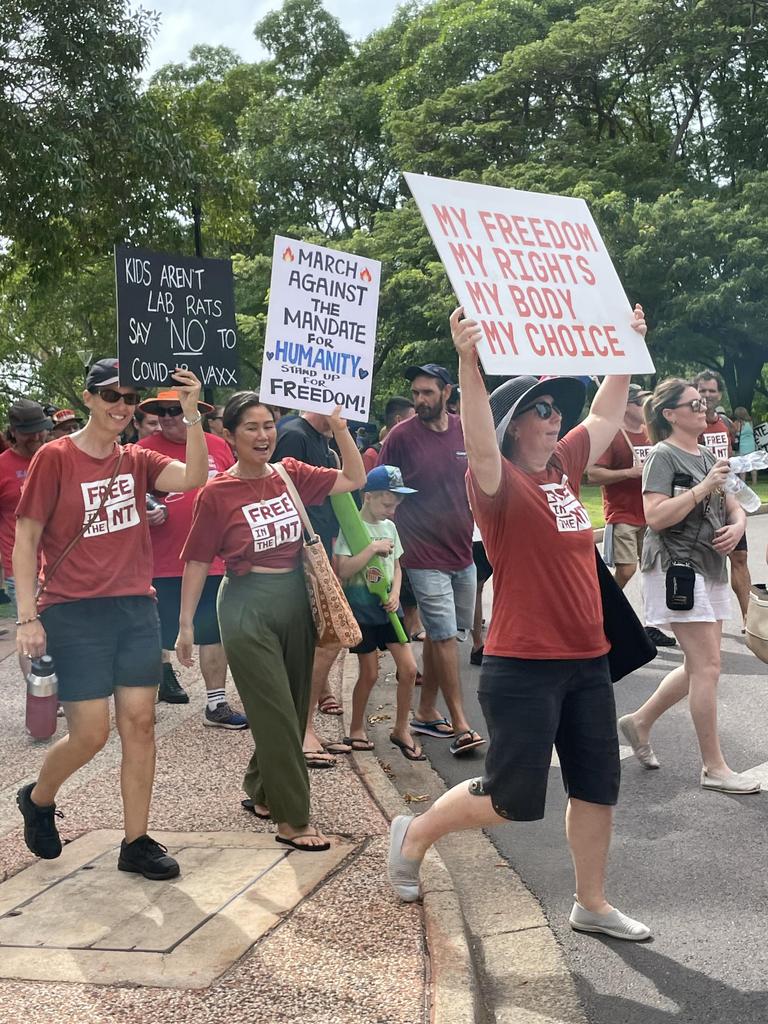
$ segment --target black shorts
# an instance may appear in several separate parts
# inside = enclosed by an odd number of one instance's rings
[[[567,795],[594,804],[613,805],[618,801],[620,766],[615,707],[607,657],[581,660],[526,660],[485,655],[480,676],[479,699],[489,729],[489,745],[482,784],[472,783],[472,792],[488,794],[497,813],[508,819],[524,821],[539,820],[543,817],[553,744],[557,751]]]
[[[155,578],[153,582],[157,594],[162,646],[164,650],[173,651],[178,634],[181,597],[181,577]],[[221,643],[216,607],[217,596],[222,576],[208,576],[204,585],[193,621],[194,629],[194,643],[201,645],[212,645]]]
[[[736,551],[748,551],[747,538],[746,530],[733,550]]]
[[[86,599],[53,605],[43,611],[40,616],[47,635],[47,651],[53,658],[58,681],[59,698],[62,702],[87,700],[110,697],[117,686],[157,687],[160,681],[162,670],[159,623],[156,603],[152,597],[126,596],[108,598]]]
[[[408,577],[408,573],[404,571],[402,575],[400,597],[402,608],[417,608],[417,601]]]
[[[482,541],[473,541],[473,559],[477,572],[477,579],[478,583],[483,583],[490,579],[493,574],[493,569],[488,559],[484,545]]]
[[[362,635],[362,642],[349,651],[354,654],[367,654],[377,650],[385,651],[388,644],[400,644],[394,628],[390,621],[385,623],[373,625],[367,624],[360,624]]]

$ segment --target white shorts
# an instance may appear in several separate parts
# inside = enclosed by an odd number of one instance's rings
[[[694,605],[692,609],[683,611],[669,609],[666,604],[666,573],[658,568],[641,572],[642,591],[647,625],[660,627],[677,622],[714,622],[720,620],[729,620],[732,616],[732,593],[728,582],[713,581],[696,573],[694,591]]]

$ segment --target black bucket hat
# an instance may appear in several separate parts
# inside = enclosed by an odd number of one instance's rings
[[[53,426],[52,420],[48,417],[40,404],[30,399],[20,399],[10,407],[8,415],[10,427],[14,433],[27,434],[37,433],[46,430],[51,430]]]
[[[534,376],[525,375],[512,378],[494,390],[490,397],[490,403],[499,449],[503,448],[508,427],[515,415],[531,404],[541,395],[551,395],[562,412],[562,423],[561,436],[573,428],[577,423],[585,402],[586,387],[583,381],[573,377],[554,377],[541,380]]]

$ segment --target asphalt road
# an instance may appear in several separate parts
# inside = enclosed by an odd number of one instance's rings
[[[567,926],[573,891],[572,868],[562,827],[565,801],[559,768],[551,768],[546,818],[541,822],[512,824],[488,831],[493,842],[539,899],[568,960],[589,1020],[597,1024],[760,1024],[768,1022],[768,873],[766,869],[768,830],[768,791],[756,796],[734,797],[701,791],[698,784],[700,758],[686,703],[679,705],[658,722],[652,739],[663,768],[647,773],[631,756],[622,760],[622,786],[609,867],[608,898],[621,909],[651,925],[654,935],[652,942],[635,944],[578,935]],[[768,669],[745,647],[737,620],[726,625],[720,705],[721,740],[727,760],[736,771],[768,763]],[[664,650],[649,666],[616,685],[618,714],[634,710],[682,656],[675,648]],[[482,773],[483,756],[459,760],[449,755],[447,742],[420,736],[434,768],[449,786]],[[749,521],[750,566],[755,582],[768,581],[765,553],[768,540],[768,516],[757,516]],[[468,665],[469,642],[460,645],[466,706],[471,724],[485,724],[476,698],[479,670]],[[639,587],[633,579],[627,593],[638,607]]]

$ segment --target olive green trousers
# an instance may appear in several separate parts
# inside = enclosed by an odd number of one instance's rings
[[[273,820],[299,828],[308,824],[310,799],[308,774],[303,753],[303,738],[307,720],[315,642],[315,634],[302,569],[286,574],[251,573],[241,576],[226,576],[222,581],[218,596],[217,607],[221,636],[230,669],[247,717],[255,748],[244,777],[243,788],[248,797],[256,803],[267,807]]]

